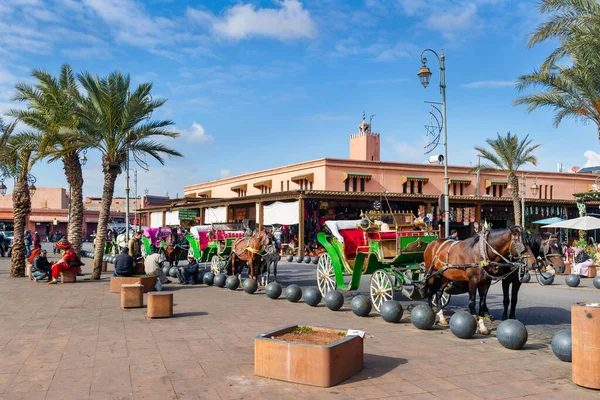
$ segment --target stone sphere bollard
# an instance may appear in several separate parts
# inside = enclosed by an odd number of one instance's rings
[[[507,349],[518,350],[522,348],[526,343],[528,339],[528,332],[525,326],[519,320],[505,320],[499,324],[496,332],[498,341]]]
[[[314,287],[310,287],[306,289],[305,289],[303,297],[304,297],[304,302],[309,305],[313,307],[315,307],[320,303],[322,299],[322,295],[318,288]]]
[[[556,333],[553,337],[551,343],[551,347],[553,352],[558,359],[564,362],[572,362],[572,342],[571,329],[563,330]]]
[[[434,326],[435,322],[435,314],[431,308],[427,305],[423,304],[419,304],[412,309],[411,314],[411,321],[414,326],[419,329],[424,330],[429,330]]]
[[[351,309],[354,314],[361,317],[367,317],[370,313],[372,309],[372,305],[370,300],[368,297],[361,295],[356,295],[352,300],[350,306]]]
[[[403,309],[401,305],[398,301],[392,300],[387,300],[381,305],[380,310],[380,314],[384,321],[392,323],[398,323],[401,319],[403,315]]]
[[[338,291],[330,291],[326,294],[325,299],[325,303],[328,308],[333,311],[337,311],[343,307],[344,301],[343,295]]]
[[[463,339],[469,339],[476,333],[477,329],[477,322],[473,316],[469,312],[465,311],[460,311],[451,316],[449,325],[451,332],[457,337]]]

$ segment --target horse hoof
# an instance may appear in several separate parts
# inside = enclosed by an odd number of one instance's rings
[[[440,321],[439,320],[438,325],[443,326],[449,326],[449,322],[448,324],[447,320],[442,320],[444,321]]]
[[[487,329],[481,330],[480,328],[479,332],[480,334],[485,335],[490,335],[490,333],[489,329],[485,328]]]

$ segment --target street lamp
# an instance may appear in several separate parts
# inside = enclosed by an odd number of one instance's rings
[[[29,188],[30,194],[32,197],[35,193],[37,189],[35,185],[36,179],[32,174],[29,174],[27,177],[27,181]]]
[[[445,209],[444,218],[445,236],[449,235],[449,184],[448,167],[447,134],[446,101],[445,63],[445,57],[443,49],[440,57],[433,49],[426,49],[421,52],[420,59],[422,65],[418,73],[422,85],[425,89],[429,85],[432,74],[427,65],[427,59],[423,57],[424,53],[429,52],[433,53],[438,58],[440,71],[440,92],[442,96],[442,111],[444,158],[444,211]]]
[[[80,160],[82,166],[85,166],[88,160],[86,156],[87,150],[84,149],[82,152],[83,155]]]
[[[0,195],[5,196],[7,191],[7,187],[4,183],[4,179],[0,179]]]

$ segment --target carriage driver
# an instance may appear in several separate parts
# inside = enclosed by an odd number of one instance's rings
[[[128,243],[128,247],[129,255],[133,258],[136,270],[143,268],[143,258],[141,252],[141,242],[142,232],[138,230],[135,232],[134,236],[130,239]],[[140,267],[139,263],[142,263],[142,266]]]

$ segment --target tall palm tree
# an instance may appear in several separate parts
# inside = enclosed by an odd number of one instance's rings
[[[164,104],[167,99],[153,100],[151,95],[152,83],[145,83],[140,85],[130,94],[130,77],[117,71],[103,78],[84,72],[78,75],[78,80],[87,93],[87,97],[80,96],[76,113],[80,123],[80,137],[84,146],[99,150],[102,156],[102,168],[104,176],[103,190],[95,246],[94,267],[92,279],[100,279],[104,244],[114,191],[115,182],[131,152],[137,161],[148,155],[164,165],[164,156],[182,156],[179,152],[158,141],[163,138],[177,138],[180,134],[168,129],[174,122],[167,120],[150,120],[151,113]]]
[[[512,198],[515,221],[517,225],[521,219],[521,211],[519,193],[519,184],[517,174],[519,168],[528,163],[537,165],[537,159],[532,153],[540,146],[539,144],[533,145],[532,140],[528,138],[528,134],[524,139],[519,140],[518,136],[508,132],[504,137],[497,133],[497,138],[493,139],[489,138],[485,140],[491,149],[487,149],[476,145],[475,149],[483,159],[487,161],[487,164],[483,164],[476,169],[487,170],[501,169],[507,171],[507,180],[513,187]]]
[[[2,156],[7,174],[15,179],[15,183],[12,196],[13,204],[14,226],[14,235],[11,260],[10,277],[21,277],[25,276],[25,263],[26,251],[24,239],[25,229],[27,218],[31,211],[31,203],[29,178],[31,169],[35,161],[31,158],[39,147],[39,143],[42,138],[40,134],[32,131],[25,131],[7,137],[6,145],[2,149]],[[16,122],[11,125],[13,130]]]
[[[517,84],[518,91],[522,91],[529,88],[542,88],[541,92],[526,95],[515,100],[514,105],[526,105],[529,113],[538,108],[548,107],[555,111],[555,127],[565,118],[574,118],[596,124],[600,140],[600,2],[596,0],[543,0],[538,7],[542,13],[551,14],[550,20],[540,25],[530,38],[528,46],[533,46],[549,39],[558,39],[559,45],[546,59],[539,68],[519,78]]]
[[[30,73],[36,80],[35,85],[20,83],[15,86],[17,93],[13,100],[27,103],[27,110],[9,110],[9,115],[19,119],[43,135],[37,158],[48,157],[50,162],[60,160],[62,161],[67,181],[70,187],[70,214],[68,236],[76,253],[80,253],[82,244],[83,208],[83,176],[79,153],[83,148],[82,144],[75,139],[80,136],[72,133],[77,130],[78,122],[74,112],[76,104],[77,89],[77,82],[71,67],[67,64],[63,64],[58,79],[42,69],[35,69]]]

